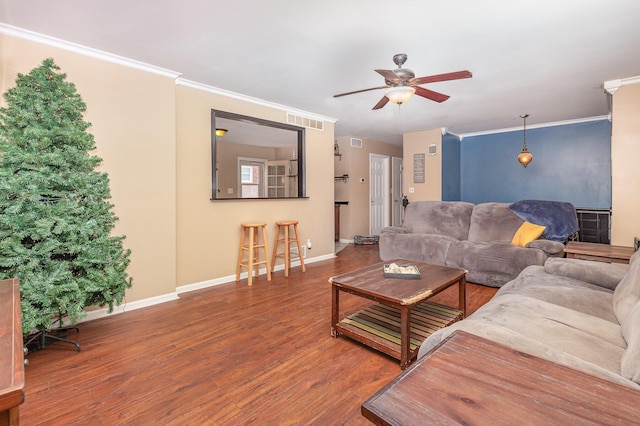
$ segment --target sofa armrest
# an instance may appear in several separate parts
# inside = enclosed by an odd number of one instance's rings
[[[544,239],[538,239],[530,242],[524,247],[529,248],[536,248],[541,250],[550,256],[557,256],[563,253],[565,247],[563,243]]]
[[[547,273],[569,277],[613,290],[614,290],[629,269],[625,266],[622,266],[608,263],[578,259],[556,258],[550,257],[545,263],[544,268]]]
[[[389,226],[388,227],[384,227],[381,232],[382,233],[387,232],[394,233],[398,233],[405,234],[410,232],[405,228],[401,227]]]

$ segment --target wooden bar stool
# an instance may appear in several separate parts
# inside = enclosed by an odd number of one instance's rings
[[[268,259],[269,259],[267,246],[266,223],[241,223],[242,228],[236,275],[236,282],[240,280],[241,267],[246,267],[248,272],[248,285],[251,286],[254,269],[256,270],[256,277],[259,276],[259,264],[265,264],[267,273],[267,281],[271,281],[271,268]],[[260,261],[260,254],[259,249],[263,249],[264,255],[264,260]],[[262,243],[259,242],[259,234],[262,230]],[[247,251],[247,261],[244,260],[244,252]],[[245,245],[245,240],[248,234],[248,243]]]
[[[297,227],[298,221],[291,220],[287,221],[276,221],[276,237],[274,245],[273,255],[271,265],[272,270],[274,268],[276,257],[284,257],[284,276],[288,277],[292,257],[300,260],[302,271],[305,272],[305,267]],[[298,254],[292,256],[291,251],[291,242],[295,241],[298,250]],[[278,246],[281,242],[284,246],[284,251],[278,254]],[[284,232],[284,236],[280,239],[280,234],[281,228]],[[290,227],[293,227],[293,236],[290,232]]]

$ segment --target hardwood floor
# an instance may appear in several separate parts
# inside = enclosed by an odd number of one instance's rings
[[[274,273],[271,283],[262,275],[249,288],[244,280],[184,294],[178,300],[80,324],[80,332],[69,336],[82,345],[81,353],[70,346],[56,343],[45,349],[28,355],[29,364],[26,370],[26,398],[20,409],[21,425],[142,425],[249,424],[369,424],[360,413],[360,404],[401,372],[397,361],[343,337],[335,339],[330,336],[331,287],[327,278],[380,261],[377,246],[358,246],[350,245],[332,259],[307,265],[306,274],[299,267],[291,269],[289,278],[284,278],[282,271]],[[470,284],[467,290],[467,309],[470,314],[494,295],[496,289]],[[457,290],[455,286],[433,298],[438,302],[457,306]],[[345,298],[341,306],[356,307],[362,300]]]

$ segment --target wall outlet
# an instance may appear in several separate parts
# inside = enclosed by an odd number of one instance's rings
[[[305,258],[307,257],[307,248],[308,247],[304,246],[302,248],[302,257]]]

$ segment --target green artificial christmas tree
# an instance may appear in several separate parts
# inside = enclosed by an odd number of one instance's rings
[[[94,136],[87,131],[91,124],[82,119],[86,107],[74,84],[66,81],[66,77],[52,59],[47,59],[27,75],[19,74],[15,86],[5,93],[6,107],[0,108],[0,278],[18,278],[20,282],[23,333],[41,336],[42,346],[47,334],[53,327],[62,326],[65,318],[72,324],[85,315],[84,307],[109,305],[110,311],[124,299],[125,291],[132,283],[126,271],[131,253],[123,247],[124,236],[111,236],[117,217],[113,214],[108,175],[95,170],[102,160],[89,152],[95,149]]]

